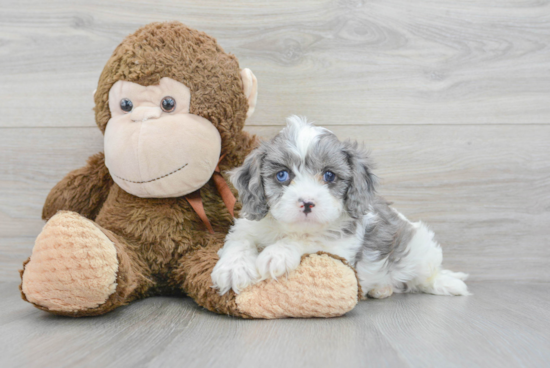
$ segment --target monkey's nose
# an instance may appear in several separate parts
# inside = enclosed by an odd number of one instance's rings
[[[156,119],[160,117],[162,113],[162,111],[160,107],[147,107],[141,106],[143,107],[138,107],[132,111],[131,116],[131,120],[135,122],[141,122],[152,119]]]
[[[299,207],[302,208],[303,208],[303,213],[307,214],[312,212],[312,208],[316,206],[315,205],[313,202],[307,201],[301,201],[302,203],[303,204]]]

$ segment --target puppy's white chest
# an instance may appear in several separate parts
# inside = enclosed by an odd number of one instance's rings
[[[311,235],[307,235],[301,234],[300,235],[294,234],[286,234],[285,236],[281,237],[280,241],[281,240],[290,244],[294,244],[294,246],[298,247],[301,254],[316,252],[322,250],[324,250],[325,246],[320,239]]]

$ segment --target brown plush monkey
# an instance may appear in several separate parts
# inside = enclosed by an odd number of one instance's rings
[[[342,315],[355,306],[360,292],[354,270],[336,257],[320,254],[304,257],[301,266],[284,280],[266,281],[250,287],[238,295],[231,292],[220,297],[211,286],[210,274],[218,258],[217,253],[231,224],[234,189],[227,186],[220,173],[241,164],[257,141],[243,130],[245,121],[255,108],[257,86],[255,77],[249,69],[240,70],[236,57],[224,52],[214,39],[203,33],[189,28],[178,22],[149,24],[126,38],[116,49],[103,70],[95,96],[96,123],[105,136],[105,152],[90,157],[86,166],[70,173],[51,190],[43,210],[43,217],[47,222],[21,272],[21,290],[23,299],[48,312],[70,316],[87,316],[103,314],[137,299],[155,295],[189,295],[200,305],[214,312],[250,318],[323,317]]]

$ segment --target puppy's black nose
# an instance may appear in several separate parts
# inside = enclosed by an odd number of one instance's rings
[[[312,211],[311,208],[316,206],[315,205],[313,202],[310,202],[302,201],[302,203],[301,207],[304,208],[303,211],[306,214],[311,212]]]

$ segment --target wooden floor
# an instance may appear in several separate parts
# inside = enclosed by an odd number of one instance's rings
[[[426,295],[395,295],[388,299],[363,301],[351,312],[342,318],[302,320],[243,320],[214,314],[200,308],[190,298],[150,298],[120,309],[102,317],[75,319],[50,315],[20,301],[16,282],[0,283],[0,311],[0,367],[201,367],[347,367],[550,367],[550,320],[547,315],[550,302],[550,283],[471,283],[472,297],[446,297]]]
[[[0,0],[0,367],[207,367],[211,366],[312,367],[403,367],[550,367],[550,90],[550,0],[269,0],[136,0]],[[324,320],[243,321],[202,311],[189,299],[154,298],[134,304],[103,317],[74,320],[47,315],[20,300],[17,292],[18,269],[31,252],[34,240],[42,228],[41,209],[48,192],[66,173],[83,165],[87,157],[103,149],[103,139],[94,122],[92,93],[105,63],[122,38],[151,21],[179,20],[217,38],[222,47],[255,73],[260,85],[256,112],[247,122],[246,130],[266,138],[274,136],[290,114],[301,114],[335,132],[339,137],[357,139],[371,148],[381,182],[380,192],[412,220],[423,220],[433,229],[444,250],[445,267],[470,273],[473,297],[452,298],[423,295],[396,295],[388,300],[363,302],[344,318]]]

